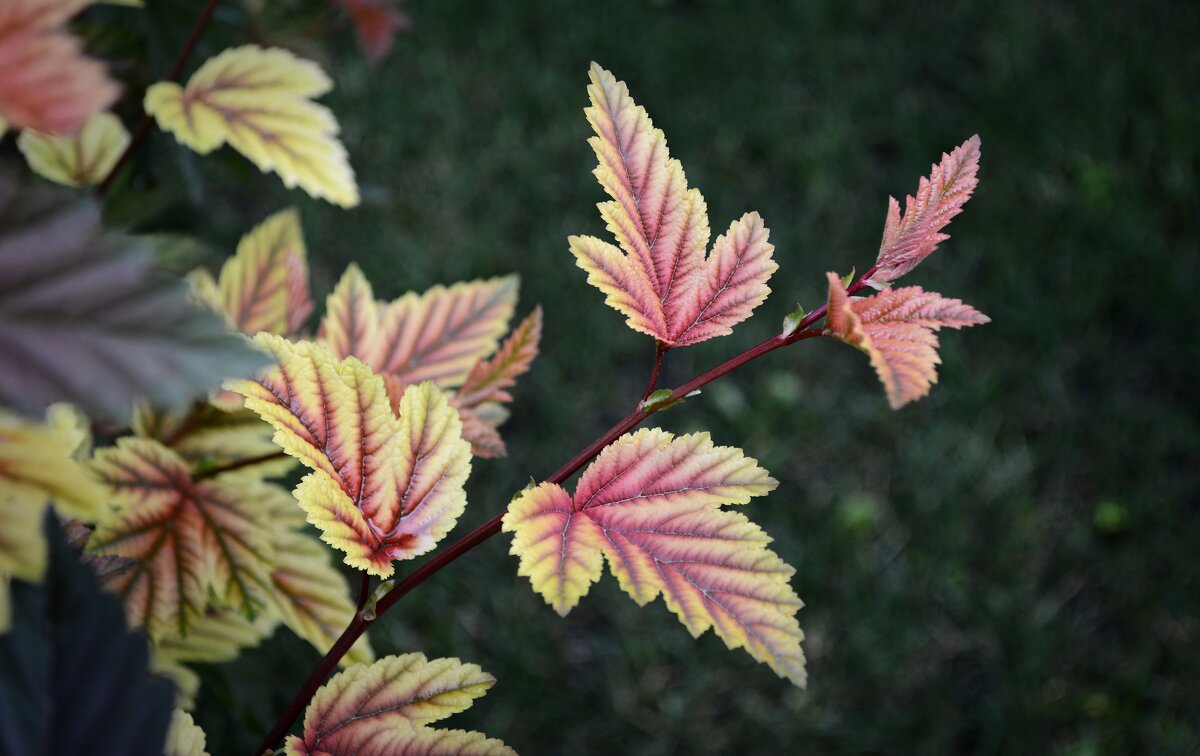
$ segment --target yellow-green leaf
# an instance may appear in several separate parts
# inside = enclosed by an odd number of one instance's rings
[[[356,358],[338,360],[326,346],[308,342],[294,343],[263,332],[254,341],[275,356],[277,367],[250,381],[232,381],[226,387],[246,397],[245,403],[276,428],[275,442],[313,471],[296,487],[295,496],[326,543],[346,553],[346,564],[386,578],[394,572],[393,560],[409,559],[432,550],[453,525],[467,504],[463,485],[470,471],[470,447],[461,437],[461,422],[442,391],[429,382],[409,387],[400,398],[395,413],[382,379]]]
[[[204,732],[194,721],[190,714],[177,707],[173,712],[164,750],[164,756],[208,756],[206,749],[206,737]]]
[[[32,170],[42,177],[66,186],[84,186],[98,183],[106,177],[130,141],[129,133],[119,119],[110,112],[91,115],[77,134],[57,136],[38,132],[31,129],[23,131],[16,142]]]
[[[317,64],[297,57],[286,50],[248,45],[227,50],[204,63],[184,87],[168,81],[152,85],[146,92],[145,107],[162,128],[173,133],[179,142],[204,155],[226,143],[252,161],[260,170],[277,172],[287,187],[298,186],[312,196],[346,207],[359,204],[358,188],[344,148],[337,138],[338,125],[330,110],[310,100],[331,90],[332,82]]]
[[[430,728],[428,724],[465,710],[494,684],[495,680],[475,665],[462,663],[456,659],[438,659],[431,662],[421,653],[384,657],[371,665],[355,665],[335,676],[317,691],[306,711],[302,737],[288,737],[285,752],[291,756],[316,756],[320,754],[358,754],[368,756],[403,753],[436,755],[445,754],[513,754],[504,744],[478,733]]]
[[[294,209],[286,209],[268,218],[241,239],[235,255],[227,260],[220,271],[219,280],[214,282],[204,270],[193,271],[192,280],[199,298],[219,313],[224,315],[234,327],[251,336],[263,331],[285,336],[298,334],[313,307],[309,294],[306,251],[298,212]]]

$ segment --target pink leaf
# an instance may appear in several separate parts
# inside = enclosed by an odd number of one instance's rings
[[[896,198],[890,198],[884,233],[871,284],[881,287],[897,279],[914,268],[950,236],[940,232],[962,209],[977,185],[981,143],[979,136],[974,135],[948,155],[944,153],[940,164],[932,166],[930,176],[921,179],[916,196],[907,196],[903,217]]]

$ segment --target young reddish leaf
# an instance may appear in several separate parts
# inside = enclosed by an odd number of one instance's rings
[[[542,327],[542,314],[539,306],[515,329],[492,358],[478,360],[463,384],[450,399],[458,411],[463,422],[463,435],[472,445],[472,454],[481,457],[500,457],[506,454],[505,445],[498,432],[498,427],[507,419],[508,413],[502,404],[513,401],[507,389],[515,385],[516,379],[527,371],[538,353]]]
[[[689,189],[681,164],[669,156],[663,131],[654,127],[646,111],[632,100],[625,84],[617,81],[612,74],[593,63],[590,73],[590,107],[584,111],[596,135],[589,140],[600,162],[594,173],[613,200],[599,204],[601,215],[622,249],[593,237],[572,236],[569,241],[579,266],[589,273],[588,281],[605,293],[607,303],[626,316],[628,325],[668,346],[689,345],[731,332],[733,326],[747,318],[769,293],[766,283],[776,269],[766,229],[757,213],[747,213],[717,240],[707,258],[705,254],[710,234],[705,202],[697,189]]]
[[[486,693],[496,680],[474,664],[462,664],[458,659],[440,659],[430,662],[420,653],[384,657],[371,665],[356,665],[336,675],[319,689],[306,710],[302,737],[290,736],[285,744],[288,756],[316,756],[320,754],[360,754],[364,756],[382,756],[395,753],[439,755],[444,754],[512,754],[511,749],[478,733],[433,729],[427,725],[469,708],[473,701]]]
[[[92,464],[117,506],[98,526],[87,546],[91,553],[136,559],[131,568],[109,574],[104,582],[124,599],[130,624],[144,625],[153,639],[172,631],[185,636],[193,622],[204,613],[211,599],[254,617],[272,590],[269,578],[273,555],[264,512],[253,504],[258,500],[256,482],[243,477],[229,483],[216,480],[194,481],[185,461],[170,449],[146,438],[121,438],[115,447],[98,450]]]
[[[476,407],[489,402],[511,402],[513,397],[505,390],[516,384],[516,378],[528,371],[538,353],[542,329],[542,311],[538,306],[508,337],[497,352],[490,359],[479,359],[472,368],[465,381],[455,394],[456,406]]]
[[[409,559],[430,551],[452,526],[466,505],[463,485],[470,471],[469,445],[461,439],[461,422],[441,391],[429,382],[407,388],[399,402],[399,417],[394,414],[382,379],[356,358],[339,361],[325,346],[308,342],[292,343],[264,332],[255,341],[274,355],[279,366],[251,381],[232,381],[226,387],[246,397],[246,404],[276,428],[275,442],[313,471],[296,487],[295,496],[327,543],[345,552],[347,565],[387,578],[394,572],[393,559]]]
[[[881,288],[913,269],[950,236],[941,231],[969,200],[978,182],[977,175],[980,156],[980,138],[976,134],[949,154],[943,154],[940,164],[932,166],[930,176],[921,178],[916,196],[906,196],[904,213],[901,217],[899,202],[893,197],[889,197],[889,206],[875,272],[870,283]]]
[[[204,732],[194,721],[191,715],[181,709],[177,708],[173,711],[164,751],[164,756],[208,756],[206,749],[206,736]]]
[[[392,46],[395,33],[410,28],[412,23],[408,16],[395,8],[395,0],[332,0],[337,4],[342,6],[349,15],[354,24],[359,46],[368,62],[377,63],[386,57]]]
[[[155,83],[146,91],[145,110],[182,144],[204,155],[227,143],[265,172],[274,170],[288,188],[298,186],[310,195],[347,208],[359,204],[359,192],[344,148],[337,138],[338,124],[329,110],[309,100],[331,90],[332,82],[316,63],[300,59],[284,49],[248,45],[227,50],[202,64],[184,88],[172,82]]]
[[[69,134],[79,129],[90,116],[105,109],[117,99],[120,89],[107,75],[103,65],[83,55],[80,41],[65,31],[64,24],[87,4],[87,0],[5,0],[0,6],[0,116],[16,128],[30,128],[52,134]]]
[[[317,339],[325,344],[339,358],[354,356],[371,367],[375,367],[375,354],[378,350],[378,336],[380,325],[380,303],[375,300],[371,285],[357,265],[351,263],[327,299],[326,312],[321,321]]]
[[[842,281],[832,272],[827,274],[829,283],[828,319],[825,333],[855,346],[867,354],[887,392],[890,406],[895,409],[926,395],[937,381],[936,366],[940,361],[937,351],[938,339],[934,332],[944,326],[956,329],[989,322],[989,318],[961,301],[913,287],[886,290],[862,299],[849,299]]]
[[[573,497],[557,484],[543,484],[516,497],[504,518],[504,529],[515,534],[511,553],[520,557],[519,573],[530,578],[534,588],[561,614],[566,614],[600,577],[603,553],[622,588],[642,606],[662,594],[666,603],[695,637],[711,627],[732,648],[741,648],[799,686],[805,683],[802,633],[794,615],[802,604],[787,583],[794,571],[765,546],[771,538],[741,514],[721,509],[722,504],[742,504],[773,489],[777,483],[737,448],[714,446],[706,433],[678,437],[654,428],[623,436],[605,449],[582,474]]]
[[[111,113],[104,112],[93,115],[84,123],[77,134],[58,136],[27,129],[17,139],[18,146],[32,170],[50,181],[69,186],[82,186],[99,183],[107,176],[130,141],[129,133],[119,119]]]
[[[232,326],[251,336],[263,331],[285,336],[298,335],[313,308],[308,289],[308,272],[305,247],[298,213],[293,209],[286,209],[268,218],[241,239],[235,255],[227,260],[221,269],[219,281],[213,281],[205,270],[194,271],[192,277],[200,298],[219,313],[225,315]]]

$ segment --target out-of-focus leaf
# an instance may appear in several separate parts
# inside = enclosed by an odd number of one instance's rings
[[[770,291],[766,283],[777,268],[766,228],[758,213],[747,213],[729,226],[705,256],[710,233],[706,204],[698,189],[689,188],[680,162],[669,157],[665,136],[630,96],[627,86],[595,63],[591,64],[590,106],[584,111],[596,135],[589,140],[600,162],[594,173],[612,200],[599,204],[601,214],[621,248],[595,237],[573,236],[568,241],[579,266],[588,273],[588,280],[605,294],[607,303],[626,316],[629,327],[650,335],[667,347],[693,344],[732,332],[732,327],[749,317]]]
[[[30,128],[53,134],[67,134],[78,130],[90,116],[107,108],[117,99],[120,89],[107,75],[104,66],[84,56],[81,42],[65,30],[64,24],[87,4],[90,0],[5,0],[0,5],[0,115],[16,128]]]
[[[644,429],[611,443],[582,474],[573,497],[558,484],[545,483],[523,492],[511,503],[502,527],[514,534],[512,553],[520,558],[519,574],[529,577],[534,588],[561,616],[567,614],[600,578],[605,558],[621,586],[640,606],[660,595],[694,637],[712,628],[730,649],[739,647],[800,687],[806,679],[801,630],[794,616],[802,604],[787,582],[795,571],[765,546],[772,539],[741,514],[720,508],[725,504],[742,504],[773,489],[777,482],[737,448],[714,446],[706,433],[676,437],[658,429]]]
[[[289,188],[298,186],[312,196],[349,208],[359,203],[359,193],[345,149],[337,138],[338,125],[330,110],[308,99],[329,92],[333,83],[317,64],[296,57],[287,50],[250,45],[226,50],[203,64],[184,87],[172,82],[155,83],[146,92],[145,107],[162,128],[174,134],[179,142],[204,155],[227,143],[250,160],[263,172],[275,171]]]
[[[866,298],[849,299],[842,281],[830,271],[827,325],[825,333],[855,346],[868,355],[887,393],[890,406],[894,409],[927,395],[937,380],[936,365],[940,363],[938,338],[934,332],[944,326],[956,329],[990,322],[989,318],[963,302],[915,287],[885,290]]]
[[[9,620],[8,585],[12,577],[34,582],[40,579],[46,564],[46,545],[42,536],[42,522],[48,505],[52,504],[61,515],[93,521],[101,513],[105,491],[76,456],[86,444],[86,433],[75,424],[66,408],[53,407],[45,424],[29,422],[0,409],[0,633],[7,629]]]
[[[0,175],[0,350],[0,402],[31,414],[56,401],[73,402],[89,413],[119,420],[128,418],[134,398],[145,397],[158,404],[170,405],[216,387],[222,379],[251,373],[266,360],[241,337],[229,332],[217,317],[192,302],[184,285],[152,270],[146,248],[133,240],[100,233],[96,207],[88,202],[64,204],[58,192],[39,187],[19,188],[8,176]]]
[[[262,497],[256,489],[268,487],[244,476],[226,480],[194,480],[184,460],[168,448],[146,438],[122,438],[114,448],[101,449],[92,463],[118,506],[98,526],[87,546],[92,553],[136,559],[132,569],[120,571],[106,579],[107,586],[123,597],[131,624],[143,625],[155,640],[171,632],[184,636],[212,602],[239,610],[251,618],[263,607],[272,587],[268,576],[274,560],[266,511],[253,505]]]
[[[431,662],[421,653],[385,657],[370,665],[355,665],[336,675],[317,691],[305,714],[303,737],[288,737],[285,752],[291,756],[318,756],[322,754],[358,754],[362,756],[383,756],[387,754],[423,754],[430,756],[457,754],[500,756],[514,753],[502,743],[478,733],[430,728],[426,725],[467,709],[495,683],[495,679],[473,664],[463,664],[457,659],[438,659]]]
[[[394,572],[394,559],[410,559],[431,550],[450,529],[467,504],[463,484],[470,472],[470,447],[461,437],[461,421],[443,393],[430,382],[408,387],[400,398],[395,414],[382,379],[356,358],[339,359],[324,345],[308,342],[294,343],[262,332],[255,341],[274,355],[278,365],[255,379],[227,382],[226,387],[246,397],[245,404],[276,428],[275,442],[312,470],[295,490],[296,497],[325,542],[346,553],[346,564],[386,578]]]
[[[105,112],[91,116],[76,134],[60,136],[45,134],[29,129],[22,132],[18,139],[18,146],[33,171],[42,177],[63,185],[75,187],[99,183],[106,177],[128,144],[131,137],[119,119],[111,113]]]
[[[291,458],[273,456],[279,450],[271,438],[273,431],[257,414],[241,408],[228,411],[210,402],[199,402],[184,410],[168,412],[155,409],[143,402],[136,407],[131,428],[139,436],[155,440],[170,448],[187,461],[193,472],[200,472],[213,467],[239,463],[240,469],[251,470],[260,477],[278,477],[287,474],[296,464]],[[264,458],[256,464],[241,464],[258,458]]]
[[[80,563],[50,516],[44,519],[44,536],[50,544],[49,568],[40,586],[16,580],[12,587],[14,612],[12,629],[0,639],[0,754],[74,755],[102,752],[118,754],[161,754],[171,718],[173,699],[170,683],[149,673],[146,637],[128,631],[117,600],[101,591],[92,572]]]
[[[226,316],[234,327],[251,336],[263,331],[285,336],[298,334],[313,307],[309,294],[306,251],[298,214],[293,208],[272,215],[241,239],[235,255],[226,261],[216,282],[203,270],[196,271],[191,275],[199,298],[218,312]]]
[[[412,24],[410,17],[396,9],[396,0],[332,0],[336,5],[340,5],[350,17],[354,25],[360,48],[368,62],[378,63],[390,52],[396,32],[409,29]]]
[[[208,756],[206,749],[206,737],[204,731],[196,724],[189,713],[178,708],[173,711],[163,756]]]

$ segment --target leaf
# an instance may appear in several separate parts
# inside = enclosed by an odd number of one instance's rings
[[[867,354],[887,392],[890,406],[895,409],[926,395],[937,381],[936,366],[940,361],[937,351],[938,339],[934,332],[944,326],[956,329],[989,322],[989,318],[960,300],[947,298],[916,286],[885,290],[866,298],[849,300],[844,286],[836,273],[827,273],[829,282],[828,318],[825,333],[855,346]]]
[[[208,756],[206,749],[206,737],[204,732],[194,721],[191,715],[177,707],[172,713],[170,725],[164,750],[164,756]]]
[[[482,457],[497,457],[506,455],[505,446],[497,431],[498,426],[508,417],[501,405],[512,401],[513,397],[507,390],[515,385],[518,377],[528,371],[538,352],[542,329],[542,312],[539,306],[515,329],[491,358],[478,360],[462,385],[451,398],[451,404],[457,408],[464,424],[463,435],[472,445],[472,454]]]
[[[84,434],[67,419],[60,408],[51,408],[46,423],[42,424],[25,421],[0,409],[0,634],[9,627],[8,582],[14,577],[29,581],[39,581],[46,567],[47,552],[42,535],[42,525],[47,507],[51,503],[61,515],[93,520],[100,514],[105,492],[75,456],[84,442]]]
[[[263,331],[285,336],[298,334],[313,309],[308,288],[308,271],[305,247],[298,212],[294,209],[287,209],[271,216],[241,239],[235,255],[224,263],[217,282],[203,270],[193,271],[192,278],[202,301],[227,318],[232,326],[251,336]]]
[[[146,245],[99,232],[97,207],[89,202],[63,204],[60,193],[39,187],[21,188],[0,174],[0,316],[0,402],[27,413],[38,413],[51,402],[72,401],[90,414],[124,421],[135,398],[146,397],[157,404],[170,405],[215,387],[224,378],[252,372],[264,363],[263,357],[240,337],[227,332],[220,320],[191,302],[182,283],[152,271]]]
[[[300,59],[284,49],[248,45],[224,51],[206,62],[192,76],[185,88],[171,82],[154,83],[146,92],[145,111],[155,117],[160,127],[174,134],[178,142],[204,155],[227,143],[265,172],[275,171],[289,188],[298,186],[310,195],[347,208],[359,204],[358,188],[344,148],[337,138],[338,125],[330,110],[309,100],[331,90],[332,82],[316,63]]]
[[[394,0],[332,0],[346,10],[354,25],[359,46],[368,62],[373,64],[381,61],[390,52],[396,32],[409,29],[412,24],[411,19],[405,14],[396,9]]]
[[[512,754],[511,749],[478,733],[430,728],[426,725],[469,708],[473,701],[486,693],[496,681],[474,664],[462,664],[458,659],[438,659],[431,662],[421,653],[382,658],[370,666],[356,665],[336,675],[317,691],[305,714],[303,737],[290,736],[285,744],[288,756],[327,754],[359,754],[363,756],[382,756],[386,754]]]
[[[680,162],[669,157],[664,133],[655,127],[644,109],[633,101],[625,84],[593,62],[590,73],[590,107],[584,111],[596,135],[589,140],[600,162],[594,173],[612,200],[599,205],[601,215],[618,241],[620,249],[595,237],[573,236],[568,241],[580,267],[588,272],[588,281],[605,293],[607,303],[626,316],[629,327],[652,336],[665,346],[685,346],[730,333],[733,326],[749,317],[769,292],[767,282],[778,266],[772,259],[773,246],[767,241],[768,232],[757,213],[746,213],[716,240],[710,253],[705,254],[710,234],[706,205],[698,190],[689,188]]]
[[[209,610],[189,627],[186,637],[170,633],[156,640],[153,649],[152,667],[155,672],[172,680],[176,688],[176,705],[191,709],[200,686],[199,676],[186,665],[192,663],[217,663],[233,660],[245,649],[257,645],[274,631],[280,621],[272,614],[266,611],[252,621],[230,609]]]
[[[21,133],[17,142],[31,169],[39,175],[57,183],[75,187],[100,183],[108,174],[130,141],[129,133],[115,115],[106,112],[94,115],[87,120],[77,134],[65,136],[45,134],[29,129]]]
[[[470,471],[469,445],[461,439],[461,422],[442,392],[429,382],[407,388],[394,414],[382,379],[357,359],[338,360],[326,346],[307,342],[293,343],[269,334],[259,334],[255,342],[273,354],[279,366],[251,381],[232,381],[226,387],[246,397],[246,405],[276,428],[275,442],[311,470],[294,493],[325,542],[346,553],[346,564],[386,578],[394,572],[393,559],[410,559],[431,550],[453,525],[467,504],[463,485]]]
[[[80,41],[65,30],[64,24],[87,4],[87,0],[6,0],[0,7],[0,116],[16,128],[29,128],[53,134],[75,133],[93,115],[108,108],[118,97],[121,89],[108,77],[103,65],[85,56]]]
[[[740,647],[800,687],[805,681],[802,633],[794,615],[802,604],[787,583],[794,571],[765,546],[771,538],[740,514],[719,508],[724,504],[742,504],[773,489],[778,484],[737,448],[714,446],[706,433],[675,437],[660,429],[646,429],[620,438],[604,450],[581,476],[573,497],[558,484],[545,483],[524,492],[511,503],[502,528],[514,534],[511,552],[520,558],[519,574],[529,577],[534,589],[561,615],[566,615],[601,577],[603,554],[622,588],[641,606],[660,595],[695,637],[711,627],[730,649]]]
[[[921,178],[916,196],[906,196],[904,215],[900,214],[900,205],[894,197],[889,197],[889,206],[875,272],[870,283],[880,289],[913,269],[950,236],[940,232],[962,209],[977,185],[981,143],[978,135],[974,135],[949,154],[943,154],[940,164],[932,166],[930,176]]]
[[[357,266],[351,265],[329,299],[318,337],[340,358],[355,356],[376,372],[389,376],[399,389],[428,380],[447,387],[460,385],[478,360],[492,354],[505,330],[516,306],[518,279],[514,276],[454,284],[450,287],[436,286],[421,294],[409,293],[388,304],[375,302],[371,287]]]
[[[516,378],[528,371],[538,352],[542,329],[542,311],[538,306],[514,331],[491,358],[478,360],[459,389],[455,392],[455,402],[458,406],[475,407],[491,402],[511,402],[513,397],[506,390],[516,384]]]
[[[131,429],[137,436],[155,440],[170,448],[186,461],[193,472],[199,472],[236,463],[262,477],[277,477],[285,475],[295,466],[295,461],[278,455],[278,448],[272,440],[273,429],[255,413],[244,409],[227,410],[210,402],[198,402],[181,411],[168,412],[157,410],[142,401],[135,408]],[[244,463],[263,457],[260,463],[249,465]]]
[[[314,538],[304,533],[280,529],[274,535],[276,565],[270,576],[276,590],[271,593],[272,604],[286,626],[313,645],[319,653],[327,653],[355,613],[356,607],[349,597],[347,582],[330,561],[329,551]],[[365,634],[341,660],[341,664],[370,662],[374,657]]]
[[[99,524],[88,545],[90,553],[135,558],[134,568],[116,573],[105,584],[124,599],[130,624],[144,625],[152,638],[161,638],[170,631],[185,637],[195,620],[203,615],[211,600],[218,606],[229,606],[252,618],[263,606],[272,589],[269,578],[273,557],[264,511],[251,505],[261,496],[254,481],[242,475],[229,482],[193,479],[185,461],[170,449],[146,438],[120,438],[116,447],[97,451],[92,465],[110,490],[117,508]]]
[[[149,674],[147,645],[143,634],[128,632],[119,603],[100,589],[92,572],[80,563],[50,516],[44,517],[42,536],[49,544],[49,567],[41,586],[14,580],[12,591],[14,610],[12,630],[0,639],[0,753],[49,756],[102,753],[125,754],[154,754],[162,752],[173,707],[170,683]]]

